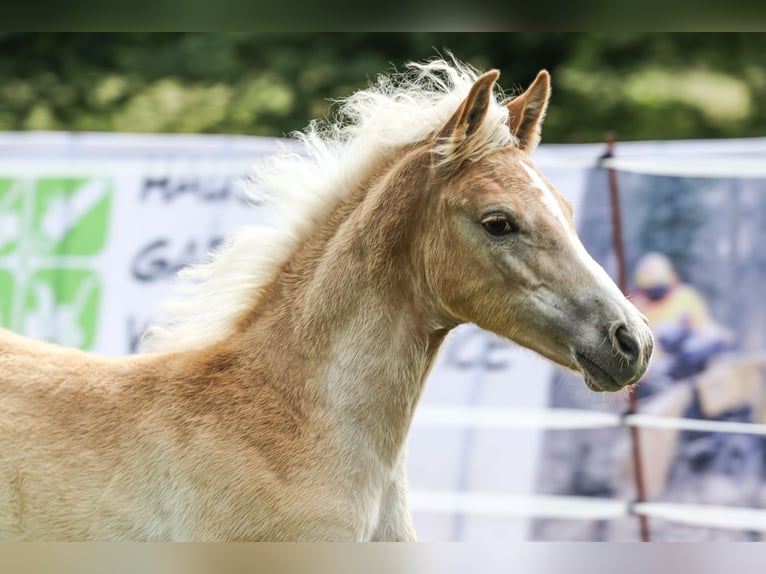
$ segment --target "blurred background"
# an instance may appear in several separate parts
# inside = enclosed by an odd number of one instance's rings
[[[543,67],[552,73],[553,95],[534,162],[575,208],[577,228],[587,248],[614,278],[617,272],[606,164],[618,172],[630,296],[650,319],[658,342],[656,360],[638,392],[640,412],[671,418],[754,424],[766,424],[766,256],[766,50],[766,34],[582,33],[411,33],[130,33],[122,34],[0,33],[0,325],[37,338],[114,356],[140,352],[143,329],[158,318],[156,306],[176,284],[176,271],[203,258],[239,226],[265,223],[261,209],[244,201],[244,185],[252,163],[281,149],[290,133],[333,113],[333,102],[406,64],[449,53],[479,69],[500,68],[500,84],[508,94],[520,93]],[[508,342],[467,324],[448,336],[418,408],[408,444],[412,511],[421,540],[431,541],[638,540],[638,525],[626,506],[636,496],[627,428],[619,425],[627,397],[590,393],[579,378]],[[729,516],[709,507],[766,508],[766,444],[760,434],[642,428],[648,502],[656,504],[650,528],[654,540],[761,540],[766,523],[761,514]],[[617,135],[617,157],[603,164],[605,133]],[[553,409],[574,409],[566,427]],[[707,505],[700,516],[675,505]]]
[[[510,93],[530,82],[541,67],[552,72],[555,94],[545,131],[545,142],[570,143],[601,141],[606,130],[617,130],[621,140],[710,138],[760,136],[766,119],[766,107],[758,104],[766,99],[766,35],[735,33],[410,33],[231,33],[42,34],[0,33],[0,130],[57,130],[159,133],[203,133],[281,136],[327,114],[331,99],[346,96],[380,74],[411,60],[429,59],[448,48],[459,59],[482,69],[497,67],[503,74],[499,83]]]

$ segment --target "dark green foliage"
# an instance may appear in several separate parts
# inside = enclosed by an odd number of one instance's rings
[[[615,130],[621,140],[763,135],[766,125],[766,107],[758,105],[766,95],[766,36],[741,34],[699,34],[417,33],[353,33],[331,34],[264,33],[0,34],[0,130],[32,129],[251,134],[278,136],[304,127],[310,119],[327,115],[331,101],[364,87],[380,73],[451,50],[460,59],[481,68],[498,67],[503,73],[500,83],[510,93],[525,87],[543,66],[553,73],[554,94],[544,134],[545,142],[600,141],[607,130]]]

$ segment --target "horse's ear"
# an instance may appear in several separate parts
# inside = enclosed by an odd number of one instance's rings
[[[525,92],[514,99],[507,105],[509,112],[509,126],[512,132],[518,140],[521,148],[528,153],[534,151],[540,140],[541,128],[550,96],[550,76],[546,70],[541,70],[534,81]]]
[[[499,70],[490,70],[476,79],[468,95],[448,121],[439,132],[437,136],[439,140],[450,142],[450,147],[455,150],[477,130],[486,117],[492,101],[492,90],[500,74]]]

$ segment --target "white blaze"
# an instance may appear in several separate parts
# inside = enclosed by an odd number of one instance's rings
[[[546,184],[535,170],[524,162],[520,162],[522,166],[531,179],[533,186],[540,191],[543,204],[547,207],[560,223],[571,233],[571,231],[562,211],[560,205],[552,191]]]
[[[521,165],[529,176],[533,186],[541,192],[541,199],[543,203],[563,226],[569,238],[574,251],[581,264],[590,271],[599,287],[620,300],[624,300],[624,296],[611,278],[606,272],[588,253],[577,235],[572,229],[562,211],[559,203],[553,192],[540,176],[536,170],[522,161]]]

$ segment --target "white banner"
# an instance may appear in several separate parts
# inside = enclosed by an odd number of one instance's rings
[[[131,136],[44,134],[8,134],[0,138],[0,313],[2,325],[30,336],[115,356],[134,352],[158,300],[167,295],[179,268],[199,260],[235,226],[259,222],[259,210],[244,207],[240,185],[253,161],[277,149],[278,141],[261,139]]]
[[[168,295],[178,269],[197,260],[240,225],[263,223],[260,210],[242,201],[242,182],[253,162],[285,145],[281,140],[248,137],[129,135],[38,133],[0,133],[0,324],[20,333],[99,353],[121,355],[136,352],[142,333],[154,316],[156,303]],[[458,421],[428,425],[429,416],[416,417],[409,444],[410,484],[415,492],[489,492],[522,495],[534,492],[542,433],[539,429],[466,428]],[[420,409],[427,414],[430,406],[545,408],[554,367],[541,358],[470,325],[455,330],[447,340],[427,386]],[[434,512],[423,506],[414,515],[421,540],[524,540],[527,535],[527,520],[470,514],[466,509]],[[578,210],[589,167],[594,165],[604,146],[541,146],[534,156],[539,168]],[[646,169],[646,158],[707,154],[720,159],[721,142],[622,144],[621,157],[632,158]],[[764,140],[727,143],[731,149],[765,149]]]

